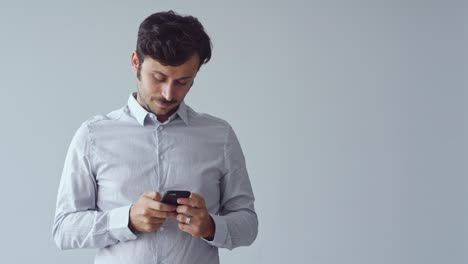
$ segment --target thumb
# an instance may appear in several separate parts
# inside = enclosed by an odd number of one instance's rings
[[[151,199],[156,201],[160,201],[161,197],[159,192],[155,192],[153,191],[151,192],[144,192],[143,196]]]

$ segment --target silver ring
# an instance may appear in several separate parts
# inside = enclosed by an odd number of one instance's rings
[[[186,225],[189,225],[191,220],[191,217],[187,216],[185,222]]]

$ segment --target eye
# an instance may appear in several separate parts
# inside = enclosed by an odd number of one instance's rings
[[[159,82],[164,82],[165,80],[166,79],[159,77],[161,76],[156,76],[155,74],[154,79]]]
[[[177,84],[182,86],[188,84],[188,82],[178,81],[177,80]]]

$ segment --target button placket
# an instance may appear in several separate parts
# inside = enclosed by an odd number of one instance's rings
[[[155,165],[157,174],[156,180],[157,188],[155,189],[159,190],[160,189],[161,179],[160,180],[161,176],[160,162],[157,159],[155,163]],[[159,156],[160,146],[159,144],[160,140],[159,138],[160,136],[157,132],[156,130],[154,134],[155,134],[156,143],[155,141],[155,152],[157,158]],[[153,118],[153,114],[151,117]]]
[[[164,182],[163,178],[164,176],[164,167],[162,163],[164,159],[163,149],[161,145],[163,141],[162,139],[161,141],[162,134],[163,133],[161,133],[164,127],[161,123],[158,122],[157,128],[156,132],[158,140],[157,145],[158,143],[157,153],[156,153],[158,158],[157,162],[158,166],[159,177],[158,178],[158,188],[162,188],[161,187],[162,182]]]

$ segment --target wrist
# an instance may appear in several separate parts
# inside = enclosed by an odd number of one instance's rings
[[[135,234],[135,235],[139,233],[139,232],[133,224],[132,221],[131,213],[133,206],[133,204],[132,204],[129,210],[129,214],[128,223],[127,227],[129,228],[131,232]]]
[[[203,238],[209,241],[212,241],[214,239],[215,233],[216,230],[214,221],[210,215],[209,216],[209,222],[208,226],[209,226],[208,230],[208,234],[205,236]]]

